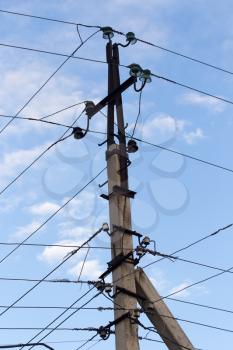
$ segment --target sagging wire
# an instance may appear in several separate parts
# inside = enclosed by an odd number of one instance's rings
[[[27,295],[45,280],[54,272],[59,268],[68,260],[75,254],[79,251],[79,249],[75,249],[71,255],[69,255],[64,259],[48,273],[38,282],[28,290],[19,297],[6,309],[0,313],[0,317],[4,314],[9,310]],[[52,218],[69,203],[82,191],[91,183],[102,173],[106,170],[106,167],[103,169],[93,178],[80,190],[65,203],[54,213],[38,228],[29,236],[23,241],[27,240],[34,234]],[[99,230],[96,232],[87,239],[81,246],[85,246],[103,230]],[[20,247],[20,245],[14,249],[14,251]],[[8,255],[8,256],[12,254],[13,252],[12,250]]]
[[[8,123],[6,123],[0,131],[0,135],[14,120],[29,104],[38,94],[48,83],[57,73],[68,61],[83,45],[100,31],[100,29],[99,29],[93,33],[74,50],[59,66],[49,77],[40,87],[40,88],[36,90],[36,91],[26,102],[17,112]]]
[[[83,42],[83,40],[81,36],[79,28],[79,24],[77,24],[76,27],[79,38],[81,42],[82,44]]]
[[[78,116],[67,130],[63,133],[59,139],[52,144],[43,151],[25,168],[12,180],[1,190],[0,191],[0,195],[1,195],[14,183],[25,173],[44,155],[45,154],[56,144],[64,137],[65,137],[66,133],[72,128],[82,115],[84,113],[85,109],[83,109],[83,110]],[[0,262],[1,264],[1,260]]]

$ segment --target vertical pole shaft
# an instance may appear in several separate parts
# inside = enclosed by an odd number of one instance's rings
[[[121,254],[126,255],[131,250],[133,250],[133,243],[132,236],[114,228],[116,225],[126,229],[131,229],[131,216],[130,199],[123,195],[114,193],[114,186],[118,186],[122,187],[126,190],[128,189],[127,172],[127,167],[125,167],[123,176],[122,173],[122,166],[126,159],[126,151],[125,140],[123,137],[124,121],[121,94],[115,100],[117,115],[118,130],[119,144],[111,143],[108,142],[108,147],[106,155],[107,161],[108,181],[109,203],[109,209],[111,232],[111,244],[112,260]],[[128,317],[115,325],[115,334],[116,350],[139,350],[137,327]],[[134,293],[136,292],[134,273],[134,265],[129,261],[125,261],[118,266],[112,273],[114,289],[115,290],[117,286],[122,287]],[[134,310],[137,306],[136,298],[120,292],[115,298],[114,303],[116,310],[113,312],[116,320],[128,310]],[[120,83],[118,65],[115,60],[112,66],[113,72],[112,80],[115,89]],[[109,124],[114,123],[114,119],[112,120],[111,110],[109,107],[108,112],[108,132],[114,128],[114,124],[109,126]],[[119,306],[126,310],[118,310]],[[108,134],[108,141],[110,135]]]
[[[108,103],[107,112],[108,117],[107,124],[107,137],[108,141],[107,142],[108,146],[109,146],[114,143],[114,102],[113,100]],[[108,64],[108,94],[109,94],[113,91],[114,87],[113,74],[113,60],[112,47],[112,43],[110,39],[106,47],[106,56]]]

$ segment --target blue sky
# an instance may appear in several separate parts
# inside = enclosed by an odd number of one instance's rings
[[[170,253],[232,222],[232,173],[228,172],[141,144],[138,153],[131,156],[132,165],[129,169],[131,189],[138,192],[132,204],[132,216],[133,228],[152,237],[156,242],[158,251]],[[139,37],[227,69],[232,70],[233,37],[232,22],[233,5],[231,1],[148,0],[144,3],[138,0],[89,1],[81,2],[73,0],[59,1],[8,1],[0,0],[0,8],[15,11],[102,26],[109,25],[123,32],[132,31]],[[53,148],[25,174],[0,196],[1,242],[17,242],[24,239],[97,173],[105,166],[105,146],[98,147],[97,143],[104,140],[103,136],[88,134],[83,141],[69,139]],[[232,106],[154,78],[152,83],[146,85],[142,95],[142,110],[135,136],[232,169],[233,163],[230,150],[232,145]],[[25,109],[20,116],[41,117],[67,106],[85,100],[99,100],[107,94],[107,65],[71,59]],[[14,115],[61,63],[63,58],[44,54],[0,47],[0,113]],[[126,65],[135,62],[155,73],[229,99],[233,96],[232,76],[186,60],[141,43],[121,50],[121,63]],[[49,243],[80,244],[108,219],[107,203],[98,196],[103,192],[97,187],[107,179],[104,173],[31,239],[32,243]],[[40,153],[64,133],[64,128],[26,121],[16,120],[0,136],[0,190],[4,187]],[[0,43],[24,46],[70,54],[80,44],[75,26],[43,21],[0,13]],[[22,247],[0,265],[0,277],[18,277],[41,278],[64,258],[68,250],[59,248]],[[214,274],[213,270],[183,263],[164,260],[145,270],[161,294],[165,295]],[[232,274],[226,274],[176,294],[179,299],[233,310],[232,299]],[[180,257],[224,268],[232,267],[232,228],[179,254]],[[85,285],[64,284],[42,284],[17,305],[67,306],[87,290]],[[176,317],[230,329],[233,315],[171,301],[166,301]],[[59,310],[31,310],[13,309],[0,318],[0,327],[43,327],[59,314]],[[230,346],[232,334],[184,323],[180,323],[196,348],[213,350]],[[80,312],[63,325],[72,328],[104,325],[114,318],[111,311],[102,312],[85,310]],[[96,279],[105,269],[110,258],[108,250],[91,250],[82,276],[83,280]],[[1,281],[1,305],[8,305],[34,284],[29,283]],[[75,349],[91,334],[59,331],[48,337],[47,341],[75,341],[67,344],[51,344],[56,349]],[[83,57],[105,60],[105,41],[99,33],[76,53]],[[86,252],[82,251],[50,277],[77,279]],[[138,112],[138,95],[132,88],[124,94],[125,120],[131,128]],[[27,342],[36,331],[0,331],[1,344]],[[49,118],[70,125],[84,107],[81,106]],[[105,131],[106,119],[99,113],[91,122],[91,129]],[[92,242],[99,246],[109,246],[109,238],[103,233]],[[88,306],[111,306],[111,302],[100,296]],[[112,338],[95,346],[104,349],[115,344]],[[93,29],[80,28],[83,39],[91,34]],[[140,348],[153,349],[155,344],[143,341]],[[143,266],[156,259],[147,255],[141,265]],[[128,77],[128,69],[121,68],[122,81]],[[12,248],[1,246],[1,258]],[[79,125],[85,127],[85,118],[81,118]],[[117,42],[124,40],[122,36],[114,36]],[[157,349],[165,349],[164,345],[156,344]],[[149,325],[149,321],[142,317],[144,324]],[[7,120],[1,119],[0,126],[4,125]]]

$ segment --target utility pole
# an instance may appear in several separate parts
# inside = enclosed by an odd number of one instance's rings
[[[151,81],[151,70],[144,70],[136,63],[129,65],[131,77],[120,84],[119,63],[119,46],[125,47],[136,42],[135,34],[131,32],[126,34],[128,44],[112,44],[111,38],[113,34],[112,27],[102,27],[103,37],[108,40],[106,47],[106,55],[108,66],[108,95],[95,105],[90,100],[86,111],[89,119],[107,105],[107,140],[101,144],[107,143],[106,159],[108,180],[103,184],[108,183],[108,195],[100,195],[109,202],[111,249],[112,260],[108,264],[108,269],[99,277],[101,283],[109,273],[112,273],[114,312],[114,321],[110,323],[115,325],[115,336],[116,350],[139,350],[138,335],[138,320],[139,314],[137,307],[137,301],[149,319],[157,330],[169,350],[194,350],[194,347],[142,269],[134,269],[140,259],[134,259],[133,236],[137,236],[139,244],[135,251],[144,255],[145,248],[150,242],[150,238],[146,236],[141,240],[142,234],[132,231],[131,218],[131,205],[130,201],[136,193],[129,189],[128,180],[128,167],[130,163],[127,153],[136,152],[138,148],[134,139],[129,140],[126,147],[125,126],[121,93],[133,85],[136,92],[142,91],[146,83]],[[136,83],[138,76],[142,82],[141,88],[137,89]],[[81,138],[84,134],[79,127],[81,134]]]
[[[126,145],[122,102],[121,93],[119,92],[113,101],[108,104],[108,136],[106,157],[107,161],[108,185],[109,210],[111,233],[111,241],[112,263],[116,262],[129,254],[129,250],[133,250],[133,242],[132,235],[124,230],[131,230],[131,217],[130,198],[133,194],[128,187],[128,171],[127,169],[128,155],[126,151]],[[128,317],[115,324],[115,334],[116,350],[139,350],[137,327]],[[112,272],[114,292],[116,293],[116,286],[121,287],[130,292],[136,294],[136,289],[134,275],[134,266],[132,257],[130,255],[127,259],[122,261]],[[109,75],[108,82],[108,90],[109,94],[120,86],[119,69],[119,55],[117,43],[114,46],[110,40],[106,48]],[[137,301],[134,296],[120,292],[116,295],[114,300],[115,306],[115,320],[117,320],[128,311],[118,310],[118,305],[127,310],[137,309]],[[118,132],[117,130],[118,144],[114,143],[114,104],[116,108]]]

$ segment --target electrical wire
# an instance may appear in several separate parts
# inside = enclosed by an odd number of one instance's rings
[[[175,251],[171,254],[168,255],[172,255],[171,256],[187,249],[214,236],[215,236],[223,231],[224,231],[232,227],[233,225],[233,223],[230,224],[220,228],[213,232],[191,243]],[[142,267],[145,268],[146,268],[166,258],[161,258],[157,260]]]
[[[190,86],[182,83],[180,83],[166,77],[163,77],[159,75],[152,73],[152,76],[180,86],[188,89],[205,95],[214,99],[216,99],[226,103],[233,104],[232,100],[222,98],[218,96],[199,89]],[[65,57],[69,57],[69,55],[61,53],[54,52],[26,47],[13,45],[9,44],[0,43],[0,46],[31,51],[43,53],[53,55],[61,56]],[[98,63],[107,64],[107,62],[106,61],[93,59],[75,56],[70,57],[82,60],[87,61]],[[121,64],[120,66],[128,69],[128,66]]]
[[[61,142],[69,130],[72,128],[82,115],[84,111],[85,110],[83,110],[74,121],[71,125],[69,129],[68,129],[53,143],[45,149],[27,166],[12,180],[2,189],[0,191],[0,196],[10,187],[25,173],[41,158],[53,147],[59,142]]]
[[[79,38],[81,43],[83,42],[83,40],[79,29],[79,25],[77,23],[76,27]]]
[[[158,315],[164,318],[167,318],[182,322],[183,322],[196,325],[203,327],[209,328],[212,329],[229,333],[233,333],[233,331],[232,329],[228,329],[221,327],[216,326],[203,323],[190,320],[180,318],[171,316],[169,315]]]
[[[233,72],[225,68],[223,68],[213,64],[211,64],[202,60],[189,56],[177,51],[166,48],[160,45],[158,45],[140,38],[136,37],[136,39],[137,41],[148,45],[164,51],[191,61],[208,67],[214,69],[228,74],[233,75]],[[120,31],[113,29],[114,32],[120,35],[126,36],[126,34]]]
[[[59,114],[60,113],[68,110],[74,107],[78,106],[88,101],[85,100],[80,102],[79,102],[65,107],[47,115],[38,119],[39,118],[25,117],[14,117],[17,119],[22,119],[38,121],[43,121],[43,120],[55,115]],[[10,115],[0,114],[0,117],[12,118],[15,116]],[[62,124],[56,124],[58,125],[69,126]]]
[[[68,260],[75,254],[79,251],[78,247],[77,249],[72,252],[72,253],[68,255],[56,266],[48,273],[38,282],[19,297],[6,309],[0,313],[0,317],[3,315],[21,300],[45,280],[54,272],[59,268]],[[107,168],[105,168],[100,172],[91,180],[80,190],[62,206],[55,212],[57,213],[74,198],[91,183]],[[101,229],[97,231],[90,237],[80,246],[82,246],[86,245],[102,231],[102,227]],[[49,220],[55,215],[57,214],[52,214]],[[38,231],[38,229],[31,234],[31,235]],[[48,218],[44,224],[48,222]],[[30,236],[27,238],[26,239],[30,238]],[[11,253],[8,254],[12,254],[13,250]]]
[[[67,127],[65,128],[70,128],[70,126],[68,125],[56,122],[44,120],[43,119],[39,119],[30,117],[22,117],[19,116],[15,117],[15,119],[26,120],[30,121],[34,121],[44,123],[53,125],[58,126]],[[14,116],[10,116],[2,114],[0,114],[0,117],[3,118],[14,118]]]
[[[95,179],[92,179],[91,181],[80,190],[66,202],[61,206],[46,220],[35,230],[11,251],[5,256],[1,259],[0,260],[0,264],[4,261],[13,253],[23,244],[44,226],[49,221],[67,205],[71,201],[81,192]],[[61,137],[47,148],[38,156],[34,159],[32,163],[31,163],[19,174],[4,188],[0,191],[0,195],[5,192],[6,188],[7,189],[17,180],[34,164],[49,150],[55,145],[59,142],[63,141],[69,137],[73,134],[73,132],[69,135],[65,137],[64,136],[68,131],[69,129],[64,132]],[[83,112],[75,119],[75,120],[73,124],[75,124],[78,119],[79,119]],[[100,173],[96,176],[99,177]]]
[[[171,254],[168,254],[171,256],[185,250],[210,238],[217,235],[218,234],[222,231],[224,231],[229,228],[233,226],[233,224],[232,224],[225,226],[218,229],[210,234],[207,235],[175,251]],[[233,269],[233,268],[229,268],[231,269],[224,270],[224,272],[222,272],[206,279],[195,283],[177,291],[171,294],[165,296],[158,300],[157,301],[165,299],[182,291],[195,285],[206,281],[209,279],[216,277]],[[144,269],[160,261],[165,259],[165,257],[163,257],[159,259],[148,264],[144,266],[142,266],[142,269]],[[133,272],[134,273],[129,273],[121,277],[114,281],[114,283],[116,283],[122,279],[131,275],[135,273]],[[105,297],[107,298],[106,294]]]
[[[91,281],[72,280],[66,279],[56,279],[52,280],[52,279],[50,280],[45,280],[42,282],[47,283],[57,283],[68,284],[68,283],[75,284],[79,284],[77,283],[84,284],[91,284]],[[0,281],[6,281],[29,282],[38,282],[41,280],[39,279],[21,278],[16,278],[0,277]]]
[[[68,306],[31,306],[27,306],[23,305],[25,306],[13,306],[12,309],[39,309],[37,310],[46,309],[50,310],[55,309],[60,309],[64,310],[68,308]],[[84,307],[81,309],[86,310],[95,310],[100,312],[107,311],[121,310],[124,311],[132,311],[135,309],[128,309],[120,307],[119,308],[107,307],[100,306],[98,307]],[[71,307],[68,309],[72,310],[76,310],[80,308],[76,307]],[[6,308],[9,306],[7,305],[0,305],[0,308]]]
[[[219,169],[232,173],[233,173],[233,169],[222,166],[218,164],[201,159],[187,154],[182,152],[176,151],[172,149],[156,144],[153,143],[139,138],[134,137],[133,139],[137,141],[157,148],[175,154],[182,156],[189,159],[194,160],[207,165],[218,168]],[[130,136],[129,137],[130,139]]]
[[[199,89],[193,87],[176,81],[169,78],[165,77],[152,73],[151,74],[151,75],[159,79],[161,79],[167,82],[180,86],[185,88],[199,93],[205,95],[209,97],[211,97],[220,101],[233,105],[233,101],[228,99],[223,98],[209,93]]]
[[[67,316],[65,319],[58,323],[58,325],[54,328],[50,330],[48,328],[61,317],[70,310],[71,306],[72,307],[80,300],[85,296],[91,292],[95,287],[94,285],[90,290],[85,293],[71,304],[69,307],[55,318],[40,331],[33,337],[28,341],[28,345],[30,343],[41,334],[45,331],[48,330],[50,331],[40,339],[39,342],[40,342],[46,338],[59,327],[65,322],[69,319],[79,311],[83,309],[82,308],[92,301],[102,293],[101,291],[97,293],[87,301],[80,307]],[[32,346],[30,349],[31,349],[34,347]],[[21,350],[23,348],[19,349]]]
[[[138,108],[138,112],[134,126],[131,137],[132,139],[134,136],[137,125],[141,112],[141,107],[142,91],[143,91],[142,89],[139,93],[139,97]]]
[[[177,299],[175,298],[168,297],[165,299],[177,302],[195,306],[212,310],[217,311],[233,314],[233,310],[231,310],[214,306],[206,305],[198,303],[197,303],[190,301]]]
[[[102,60],[98,60],[94,59],[86,58],[75,56],[70,57],[69,55],[61,53],[54,52],[26,47],[13,45],[9,44],[0,43],[0,46],[30,51],[43,53],[47,54],[60,56],[74,58],[82,60],[87,61],[98,63],[107,64],[107,62]],[[221,101],[226,103],[233,104],[232,100],[222,98],[218,96],[199,89],[180,83],[168,78],[160,76],[156,74],[152,73],[152,76],[154,76],[157,78],[162,79],[166,81],[183,87],[193,91],[198,92],[205,95]],[[128,69],[128,66],[121,64],[120,66]]]
[[[100,339],[96,341],[95,342],[93,338],[93,340],[88,339],[90,340],[87,342],[90,342],[94,341],[95,343],[91,345],[87,348],[85,349],[88,350],[96,346],[99,342],[103,341],[103,339]]]
[[[9,345],[0,345],[0,349],[19,348],[17,347],[24,346],[28,346],[26,347],[31,346],[27,344],[11,344]],[[46,349],[54,350],[53,348],[44,343],[33,343],[32,345],[35,346],[42,346],[48,348]]]
[[[208,324],[195,321],[191,320],[184,319],[176,317],[169,315],[165,315],[159,314],[160,317],[166,318],[170,318],[178,321],[196,325],[212,329],[230,333],[233,333],[233,330]],[[103,295],[115,305],[122,308],[123,309],[122,305],[119,304],[114,301],[116,300],[113,300],[104,294]],[[146,311],[147,314],[154,314],[154,312],[152,311]],[[152,301],[148,300],[151,302],[155,302],[159,301],[165,297],[160,297],[162,298],[161,299],[154,301]],[[131,310],[125,309],[125,311],[129,311]],[[168,299],[167,298],[167,297],[164,298]]]
[[[153,143],[146,140],[135,137],[131,137],[131,135],[130,134],[126,132],[126,137],[134,140],[163,150],[169,152],[173,153],[198,162],[223,170],[228,172],[233,173],[233,169],[221,166],[221,165],[211,162],[192,156],[185,153],[179,152],[169,148],[156,144]],[[88,131],[94,133],[106,134],[107,133],[91,130]],[[106,118],[107,118],[106,114],[101,111],[99,112]]]
[[[42,20],[49,21],[66,24],[85,27],[86,28],[93,28],[100,29],[101,27],[97,25],[90,25],[74,22],[62,20],[46,17],[39,16],[35,15],[28,14],[14,11],[0,9],[0,12],[3,13],[7,14],[20,16],[37,19]]]
[[[88,255],[90,251],[90,248],[89,245],[83,261],[82,264],[79,275],[77,281],[78,282],[79,282],[83,272],[85,265],[87,261]]]
[[[90,338],[83,344],[77,348],[75,349],[78,350],[80,349],[89,343],[90,342],[94,340],[95,337],[96,339],[97,334],[96,334]]]
[[[0,46],[8,48],[11,48],[23,50],[40,53],[52,55],[63,57],[69,57],[69,55],[68,54],[51,51],[50,51],[39,49],[28,47],[16,45],[10,44],[0,43]],[[73,55],[71,58],[73,59],[77,59],[90,62],[97,63],[107,64],[107,62],[106,61],[90,58],[82,57]],[[121,66],[123,66],[122,64]],[[125,65],[124,67],[126,67]]]
[[[47,84],[56,74],[68,61],[84,44],[99,32],[99,29],[93,33],[86,39],[69,55],[59,66],[49,77],[40,87],[40,88],[36,90],[36,91],[18,111],[10,121],[6,123],[2,129],[0,131],[0,135],[13,121],[29,104],[37,95]]]
[[[171,339],[160,332],[159,332],[153,327],[147,327],[142,324],[142,323],[138,320],[135,322],[145,330],[147,330],[157,334],[161,336],[162,338],[167,340],[173,344],[183,348],[187,350],[193,350],[193,348],[188,347],[176,342],[175,342]],[[204,349],[196,348],[195,346],[195,350],[202,350]]]
[[[179,261],[191,264],[198,266],[207,268],[220,271],[233,274],[233,271],[229,271],[228,269],[225,269],[210,265],[194,261],[190,260],[177,257],[176,256],[175,261]]]
[[[22,246],[35,247],[51,247],[68,248],[78,248],[87,249],[87,248],[94,249],[98,249],[111,250],[111,247],[99,246],[93,246],[87,247],[89,246],[80,247],[79,245],[75,245],[57,244],[52,244],[34,243],[24,243],[26,244],[22,244]],[[0,242],[0,245],[4,245],[9,246],[14,245],[18,245],[21,243],[17,242]],[[115,249],[119,249],[121,248],[117,248]],[[127,250],[131,250],[133,249],[129,249]]]
[[[228,74],[233,75],[233,72],[229,70],[218,66],[213,64],[208,63],[204,61],[181,53],[182,52],[175,51],[170,49],[144,40],[139,38],[137,38],[138,41],[148,45],[159,49],[172,54],[194,62],[214,69]]]
[[[138,339],[141,340],[145,340],[153,342],[161,343],[164,344],[164,342],[160,340],[154,339],[153,339],[146,337],[139,336]]]
[[[150,46],[154,47],[158,49],[194,62],[208,67],[228,74],[233,75],[233,72],[227,69],[218,66],[190,56],[169,48],[164,47],[160,45],[150,42],[138,37],[136,37],[137,41]],[[20,13],[18,12],[5,10],[1,9],[0,12],[7,14],[22,16],[37,19],[56,22],[70,25],[81,26],[88,28],[96,28],[100,29],[101,27],[102,26],[94,25],[90,25],[78,23],[70,21],[61,20],[52,18],[45,17],[32,15],[24,13]],[[113,30],[114,32],[120,35],[126,36],[124,35],[126,34],[121,31],[114,29]]]

